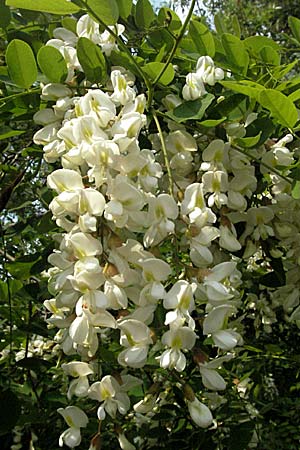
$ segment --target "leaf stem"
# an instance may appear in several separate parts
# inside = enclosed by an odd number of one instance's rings
[[[155,110],[152,110],[153,117],[158,131],[161,143],[164,160],[168,176],[169,186],[169,192],[172,197],[174,197],[173,192],[173,185],[174,183],[171,170],[170,164],[167,153],[164,136]]]
[[[122,50],[127,54],[135,68],[137,72],[144,81],[148,91],[148,98],[152,98],[153,97],[152,92],[153,88],[151,83],[150,81],[139,65],[137,63],[134,57],[126,45],[114,30],[113,30],[107,25],[103,21],[99,15],[98,15],[90,8],[86,2],[82,0],[81,4],[82,3],[87,12],[91,14],[109,33],[115,39]],[[150,105],[150,103],[147,104]]]
[[[187,27],[189,23],[195,6],[196,0],[192,0],[189,10],[188,14],[183,25],[179,34],[175,41],[172,49],[170,53],[164,66],[153,82],[153,86],[155,86],[166,71],[169,64],[172,60],[175,54],[179,44],[183,37]]]
[[[292,180],[288,178],[288,177],[284,175],[278,170],[269,165],[270,164],[265,163],[247,152],[245,149],[241,149],[240,147],[235,146],[231,144],[231,147],[236,150],[257,162],[269,170],[270,172],[275,174],[281,178],[289,184],[292,185]]]
[[[0,107],[4,105],[9,101],[14,99],[17,98],[35,93],[37,93],[41,91],[41,90],[40,86],[39,88],[34,88],[30,90],[24,91],[14,94],[4,97],[0,98]],[[3,105],[2,103],[3,101]]]

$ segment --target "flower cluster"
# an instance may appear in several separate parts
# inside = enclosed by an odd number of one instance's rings
[[[276,237],[279,251],[285,251],[287,264],[291,269],[287,285],[272,292],[272,302],[279,304],[284,298],[284,308],[291,320],[300,320],[299,294],[291,291],[292,279],[300,280],[296,272],[299,262],[297,221],[288,217],[291,212],[298,217],[298,202],[291,198],[290,187],[270,169],[285,165],[287,177],[295,156],[286,146],[293,138],[289,135],[271,145],[261,146],[253,152],[258,165],[254,166],[252,158],[235,145],[236,140],[245,136],[247,126],[256,120],[256,114],[249,113],[240,122],[226,123],[222,139],[210,133],[192,132],[182,125],[172,121],[164,114],[185,101],[198,99],[206,93],[205,84],[212,86],[225,76],[209,56],[202,56],[197,62],[196,73],[188,73],[181,98],[169,93],[162,101],[163,130],[153,128],[150,115],[146,114],[146,97],[135,80],[135,76],[124,67],[112,67],[109,80],[101,86],[81,86],[77,91],[69,85],[47,84],[43,89],[41,98],[49,104],[35,115],[35,121],[44,127],[34,135],[34,143],[44,145],[44,157],[47,162],[62,165],[48,176],[48,186],[55,193],[49,207],[56,223],[63,231],[55,235],[57,249],[49,256],[49,290],[53,298],[45,301],[49,326],[59,328],[56,338],[66,355],[75,359],[61,366],[67,375],[72,377],[67,394],[70,401],[74,398],[98,401],[97,418],[101,421],[108,417],[125,416],[130,410],[130,390],[141,382],[129,372],[144,368],[150,360],[155,369],[175,370],[179,379],[190,363],[199,368],[204,391],[224,391],[227,383],[217,370],[233,358],[237,349],[243,345],[243,323],[238,316],[245,287],[242,283],[243,267],[250,271],[257,263],[260,250],[269,237]],[[76,54],[77,37],[86,37],[99,46],[108,57],[117,47],[108,30],[100,34],[97,24],[87,16],[82,16],[77,25],[77,35],[62,28],[57,29],[48,44],[57,47],[66,60],[69,72],[67,82],[81,69]],[[58,410],[70,427],[60,436],[60,444],[73,448],[81,443],[80,429],[87,425],[88,418],[76,405]],[[99,371],[92,362],[104,345],[117,337],[119,349],[117,359],[121,371],[116,374]],[[185,396],[189,414],[196,425],[205,428],[214,423],[210,409],[190,391]],[[158,406],[158,395],[150,394],[133,406],[138,420]],[[248,294],[255,306],[250,306],[261,315],[271,317],[270,327],[277,319],[254,294]],[[197,360],[196,354],[205,339],[216,351],[216,357]],[[263,175],[268,174],[271,185],[269,192],[256,195],[258,170]],[[121,448],[134,448],[121,431],[118,438]],[[123,25],[115,25],[117,35],[124,32]]]

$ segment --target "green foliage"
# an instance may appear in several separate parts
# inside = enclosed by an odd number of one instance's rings
[[[37,60],[40,68],[46,76],[50,82],[57,83],[62,83],[66,80],[68,73],[67,65],[63,57],[59,51],[55,48],[50,46],[44,46],[40,48],[37,56]]]
[[[77,48],[77,55],[80,63],[85,73],[88,80],[92,83],[97,83],[105,81],[106,77],[107,77],[106,62],[102,52],[101,51],[98,46],[85,37],[81,37],[78,41]]]
[[[6,6],[0,1],[0,26],[6,32],[1,36],[0,99],[0,172],[1,188],[0,203],[1,221],[0,272],[1,357],[0,400],[2,411],[0,422],[0,448],[11,448],[13,427],[18,424],[30,437],[32,431],[38,435],[37,450],[57,450],[57,438],[63,426],[56,413],[57,408],[66,406],[67,381],[60,368],[63,357],[54,340],[54,329],[46,325],[43,301],[51,296],[40,273],[49,268],[47,258],[53,248],[52,235],[56,235],[57,228],[46,208],[53,197],[46,184],[46,176],[52,169],[43,161],[41,148],[32,143],[32,135],[38,128],[32,118],[35,113],[51,106],[54,102],[41,101],[38,79],[64,84],[68,73],[66,61],[56,48],[44,45],[53,35],[53,29],[62,26],[75,33],[77,20],[85,12],[81,2],[70,2],[62,0],[6,0]],[[194,132],[201,145],[203,137],[224,139],[226,127],[235,123],[241,126],[252,112],[258,116],[246,128],[245,136],[231,138],[230,145],[238,152],[253,156],[252,164],[258,176],[258,190],[246,200],[252,205],[262,205],[270,200],[265,194],[270,188],[270,175],[259,174],[261,145],[268,147],[291,130],[296,142],[299,137],[298,113],[300,102],[300,78],[295,74],[297,61],[281,64],[284,48],[268,36],[247,36],[239,8],[236,16],[223,18],[220,13],[215,16],[216,32],[194,17],[180,40],[182,24],[177,15],[167,7],[161,8],[157,16],[148,0],[139,0],[134,7],[130,0],[87,1],[88,14],[100,23],[101,29],[120,21],[126,27],[125,36],[109,56],[104,56],[99,45],[84,37],[79,38],[76,46],[78,59],[83,71],[77,69],[69,86],[78,97],[90,84],[105,85],[111,65],[123,66],[136,76],[136,85],[147,94],[148,122],[140,137],[142,148],[151,148],[150,140],[156,131],[152,113],[156,111],[164,134],[169,133],[168,120],[172,120],[179,129],[183,124],[188,131]],[[191,355],[187,356],[187,370],[181,374],[159,368],[154,353],[142,371],[131,371],[142,379],[147,389],[165,389],[164,405],[155,406],[153,423],[145,421],[139,429],[140,436],[157,439],[151,448],[171,449],[179,445],[184,450],[241,450],[250,448],[250,441],[256,431],[259,450],[269,450],[273,448],[299,450],[299,334],[297,325],[286,322],[282,308],[277,306],[278,317],[271,334],[252,324],[261,317],[255,308],[249,313],[247,294],[259,285],[269,289],[264,291],[267,301],[276,288],[284,286],[290,274],[271,253],[278,248],[276,238],[271,236],[261,242],[263,265],[248,273],[244,257],[237,252],[244,278],[245,292],[241,302],[245,321],[245,347],[240,347],[236,358],[221,371],[229,386],[222,396],[224,402],[214,413],[219,428],[206,431],[195,427],[190,418],[182,413],[186,406],[183,392],[179,386],[182,380],[194,379],[192,387],[197,394],[203,391],[201,379]],[[163,113],[161,100],[168,94],[181,95],[186,74],[195,71],[196,60],[203,55],[212,56],[217,67],[231,71],[231,77],[212,86],[206,85],[207,93],[199,99],[186,101]],[[104,375],[120,370],[117,360],[120,349],[117,333],[114,329],[95,357]],[[167,239],[154,250],[173,261],[174,271],[189,271],[186,251],[177,252],[173,242]],[[289,177],[293,199],[300,199],[299,163],[298,159],[287,168],[273,167],[275,176]],[[115,430],[123,424],[118,418],[113,421],[106,417],[102,427],[103,448],[116,447]],[[48,344],[42,355],[30,354],[30,343],[43,337]],[[299,42],[300,20],[291,16],[289,24],[295,40]],[[213,357],[215,353],[211,339],[200,343],[203,354]],[[140,401],[145,395],[141,387],[129,393],[134,403]],[[135,424],[128,418],[126,433],[131,440],[136,436]],[[159,328],[164,328],[164,316],[159,306],[154,319]],[[96,419],[89,424],[87,435],[91,437],[97,427]],[[152,387],[150,380],[155,369],[159,386]],[[237,390],[240,382],[247,386],[246,397]],[[194,317],[200,331],[203,316]],[[237,236],[246,232],[242,222]],[[35,55],[42,73],[38,74]],[[152,83],[164,71],[157,84]],[[82,448],[89,448],[86,439]],[[198,180],[196,170],[191,176]],[[278,250],[284,254],[285,247]]]
[[[213,36],[212,34],[206,26],[200,22],[194,20],[190,22],[189,30],[190,36],[195,45],[197,52],[201,55],[207,55],[213,58],[215,54],[215,46]]]
[[[263,106],[269,110],[274,118],[281,124],[288,128],[292,128],[296,123],[298,119],[298,115],[297,110],[295,106],[292,101],[283,94],[273,89],[265,89],[260,92],[259,97],[259,101]]]
[[[224,50],[229,63],[229,68],[235,73],[245,75],[247,74],[248,67],[249,61],[249,57],[243,42],[237,37],[233,35],[228,33],[224,33],[221,37]]]
[[[187,101],[183,103],[167,114],[172,119],[179,123],[184,122],[188,120],[200,120],[204,117],[205,112],[212,102],[215,97],[211,94],[207,94],[201,99],[191,101]]]
[[[18,86],[22,88],[28,88],[36,81],[37,75],[37,68],[35,58],[33,53],[29,45],[25,42],[18,39],[15,39],[9,43],[6,52],[6,61],[10,77],[13,82]]]
[[[98,23],[99,19],[100,21],[107,25],[113,25],[117,22],[119,15],[119,10],[118,5],[116,0],[101,0],[101,3],[97,0],[86,0],[86,6],[88,7],[88,11],[94,18]]]
[[[138,28],[143,29],[148,28],[151,24],[155,17],[155,15],[151,4],[149,0],[138,0],[135,7],[135,22]]]
[[[15,8],[20,8],[32,11],[36,11],[43,12],[60,15],[66,14],[70,14],[78,12],[79,8],[74,4],[65,0],[6,0],[6,5],[11,6]]]
[[[164,70],[164,63],[158,62],[152,62],[145,64],[143,67],[143,71],[148,75],[151,80],[155,80],[156,78],[160,73],[163,68]],[[169,84],[173,81],[175,73],[172,64],[169,64],[163,75],[160,77],[159,82],[164,85],[168,85]]]

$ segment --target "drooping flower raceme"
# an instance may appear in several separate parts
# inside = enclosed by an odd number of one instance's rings
[[[225,122],[217,139],[213,126],[207,132],[186,126],[186,121],[174,122],[169,112],[185,101],[193,101],[202,97],[224,78],[224,71],[208,56],[200,56],[193,73],[187,74],[185,85],[179,76],[176,81],[182,88],[182,96],[168,93],[162,103],[159,120],[163,129],[155,132],[154,123],[146,108],[147,100],[142,81],[125,68],[112,66],[107,78],[92,86],[87,80],[74,89],[74,77],[83,70],[78,61],[76,48],[79,37],[89,39],[108,57],[118,50],[116,37],[124,33],[124,26],[116,24],[102,32],[94,20],[84,14],[78,21],[75,32],[57,28],[49,44],[56,47],[65,59],[68,67],[67,85],[50,83],[42,89],[42,99],[49,104],[34,117],[43,128],[34,135],[34,143],[44,146],[45,161],[57,164],[47,181],[54,194],[49,207],[60,232],[55,235],[57,247],[49,257],[49,288],[52,298],[45,301],[49,327],[59,327],[56,339],[70,359],[62,367],[66,375],[71,377],[67,395],[70,401],[98,401],[97,417],[100,421],[128,415],[142,421],[144,415],[155,415],[172,390],[174,369],[178,373],[176,384],[189,378],[186,368],[195,367],[202,387],[200,394],[185,397],[187,409],[195,425],[206,429],[214,421],[206,403],[205,391],[224,391],[228,380],[218,369],[243,346],[243,321],[238,316],[243,292],[249,285],[242,286],[243,267],[256,266],[261,251],[270,236],[276,238],[277,247],[269,252],[286,251],[289,282],[282,290],[274,288],[273,301],[278,303],[285,296],[284,307],[291,320],[299,320],[299,295],[292,295],[290,288],[299,264],[298,228],[291,225],[289,214],[298,217],[299,205],[290,197],[290,188],[271,173],[269,177],[272,189],[254,195],[257,185],[257,172],[268,173],[268,167],[284,166],[289,174],[289,165],[295,161],[295,153],[287,148],[292,138],[288,136],[268,148],[254,149],[257,166],[252,165],[251,157],[236,150],[235,141],[244,137],[248,126],[256,120],[257,115],[248,110],[239,121]],[[87,425],[87,417],[77,406],[58,410],[70,427],[61,435],[59,444],[74,447],[81,444],[81,429]],[[156,380],[162,393],[139,394],[144,400],[136,402],[131,413],[131,386],[138,381],[129,380],[130,372],[140,370]],[[205,338],[205,348],[216,347],[210,356],[198,363],[195,357]],[[120,429],[116,430],[121,448],[134,448]],[[106,362],[106,354],[113,347],[112,359]]]

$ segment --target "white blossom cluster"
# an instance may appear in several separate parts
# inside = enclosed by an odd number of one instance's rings
[[[97,416],[100,421],[108,415],[115,419],[117,413],[125,416],[130,409],[129,390],[141,381],[128,373],[131,369],[141,369],[152,358],[160,368],[182,372],[188,367],[186,354],[207,338],[218,351],[218,357],[198,363],[204,388],[213,391],[223,391],[227,383],[217,370],[234,356],[235,349],[243,344],[241,320],[235,319],[241,303],[242,275],[237,266],[245,259],[250,265],[263,240],[274,236],[287,251],[289,263],[293,271],[299,264],[298,239],[292,224],[300,222],[290,218],[289,214],[299,215],[299,203],[292,199],[287,184],[270,172],[273,187],[271,199],[266,195],[265,202],[251,202],[257,187],[255,168],[249,156],[234,148],[234,138],[244,136],[246,128],[257,116],[246,116],[244,124],[227,124],[226,129],[228,142],[209,136],[189,133],[185,127],[168,121],[169,132],[148,134],[153,148],[140,148],[139,136],[148,124],[145,112],[146,96],[138,93],[133,75],[122,67],[112,68],[109,81],[104,87],[90,86],[80,95],[67,85],[49,84],[43,88],[42,99],[53,104],[35,114],[35,121],[44,127],[34,135],[34,143],[44,145],[44,157],[47,162],[62,165],[48,176],[48,185],[55,194],[49,206],[57,225],[64,231],[55,236],[59,248],[48,257],[52,267],[48,272],[50,292],[54,297],[44,302],[50,314],[48,324],[60,328],[56,338],[66,355],[75,355],[74,361],[62,365],[66,374],[73,378],[69,385],[68,397],[88,398],[98,402]],[[77,35],[60,27],[48,43],[58,48],[67,62],[69,71],[68,82],[80,68],[76,53],[77,36],[89,37],[107,56],[117,45],[107,31],[100,34],[97,25],[86,15],[78,21]],[[208,56],[199,58],[195,73],[189,74],[182,92],[183,100],[193,100],[205,94],[204,84],[213,85],[225,75]],[[109,340],[114,330],[118,330],[120,348],[117,361],[123,370],[119,378],[110,374],[100,377],[92,362],[100,346]],[[268,167],[287,166],[294,161],[294,155],[284,146],[292,140],[289,135],[270,147],[265,146],[256,150],[262,174],[268,173]],[[60,444],[73,448],[81,443],[80,429],[88,423],[87,415],[76,406],[58,409],[70,427],[60,436]],[[214,422],[210,409],[192,393],[186,396],[189,413],[199,427],[208,427]],[[136,414],[148,414],[157,403],[158,396],[150,394],[133,407]],[[167,193],[168,178],[163,154],[165,146],[174,183],[174,191]],[[289,312],[299,305],[299,289],[297,294],[290,292],[284,308]],[[159,331],[153,327],[158,305],[165,310],[164,324]],[[175,247],[171,255],[158,251],[162,242],[171,240]],[[169,109],[183,102],[179,97],[167,96],[163,102]],[[134,448],[120,432],[119,441],[121,448]],[[176,260],[179,251],[187,252],[189,263]],[[116,25],[117,35],[124,31],[123,26]],[[243,224],[243,232],[239,235],[236,228]],[[280,287],[274,294],[274,299],[280,296]],[[175,276],[173,269],[178,263],[178,269]],[[300,319],[298,306],[295,319]]]

